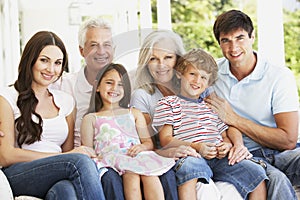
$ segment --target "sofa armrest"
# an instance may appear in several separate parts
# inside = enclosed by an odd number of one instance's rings
[[[13,200],[13,196],[12,191],[10,187],[9,183],[5,175],[0,168],[0,189],[1,199]]]

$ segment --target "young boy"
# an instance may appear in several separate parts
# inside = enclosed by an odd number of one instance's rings
[[[208,107],[204,101],[199,100],[199,96],[203,92],[217,80],[218,67],[212,56],[200,49],[195,49],[182,56],[175,67],[177,71],[177,75],[181,80],[180,94],[177,96],[170,96],[162,98],[158,103],[155,112],[153,122],[153,127],[158,128],[161,146],[173,146],[188,145],[195,149],[202,156],[198,157],[187,156],[179,159],[174,167],[176,173],[179,197],[179,199],[196,199],[196,192],[195,187],[198,180],[207,184],[212,176],[215,181],[223,181],[231,183],[235,186],[240,193],[243,199],[266,199],[266,190],[265,181],[267,178],[264,168],[257,164],[245,159],[238,159],[238,162],[232,162],[231,158],[234,153],[235,149],[242,149],[243,145],[241,133],[236,128],[229,128],[218,116],[212,109]],[[249,158],[250,153],[244,147],[243,158]],[[229,158],[226,157],[229,152]]]

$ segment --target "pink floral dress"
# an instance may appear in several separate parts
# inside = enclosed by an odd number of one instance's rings
[[[127,156],[127,151],[131,146],[137,144],[141,144],[136,129],[134,116],[130,113],[126,114],[119,115],[113,116],[96,116],[95,126],[94,145],[95,150],[97,154],[102,156],[104,158],[100,161],[97,161],[98,168],[105,167],[111,167],[121,175],[125,173],[125,171],[130,171],[142,175],[153,176],[157,176],[161,175],[171,169],[175,163],[174,158],[169,158],[163,157],[159,155],[153,151],[145,151],[141,152],[134,157]]]

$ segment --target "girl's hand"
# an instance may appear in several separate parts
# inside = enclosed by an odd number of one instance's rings
[[[97,157],[98,161],[101,161],[103,159],[102,155],[98,155]]]
[[[81,147],[77,147],[70,151],[68,152],[71,153],[79,153],[84,154],[90,157],[90,158],[94,158],[97,157],[93,148],[85,146],[79,146]]]
[[[216,143],[217,152],[217,156],[215,156],[219,159],[221,159],[225,157],[228,153],[232,147],[232,144],[227,142],[221,142],[217,144]]]
[[[127,152],[127,156],[128,155],[132,157],[134,157],[139,153],[148,149],[144,146],[146,145],[140,144],[136,144],[138,145],[135,145],[129,148]]]
[[[239,146],[234,146],[230,149],[228,157],[229,163],[229,165],[234,165],[234,164],[239,162],[244,159],[249,159],[253,157],[253,156],[248,150],[245,146],[241,145],[237,145]]]

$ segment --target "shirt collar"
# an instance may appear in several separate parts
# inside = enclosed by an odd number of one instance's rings
[[[200,103],[204,100],[203,99],[200,95],[198,99],[194,99],[183,96],[180,94],[179,94],[176,96],[180,97],[180,98],[185,100],[188,101],[196,103]]]
[[[254,50],[254,54],[256,54],[257,60],[255,67],[252,73],[247,76],[246,78],[253,80],[259,80],[263,77],[267,67],[267,62],[255,51]],[[232,77],[234,77],[230,70],[229,65],[229,61],[224,57],[217,60],[217,61],[219,68],[219,73],[221,74],[228,75]]]
[[[89,93],[87,92],[92,92],[93,87],[94,86],[90,85],[85,76],[84,69],[85,71],[85,67],[82,67],[79,72],[77,82],[77,86],[78,84],[81,88],[79,89],[82,90],[84,92]]]

